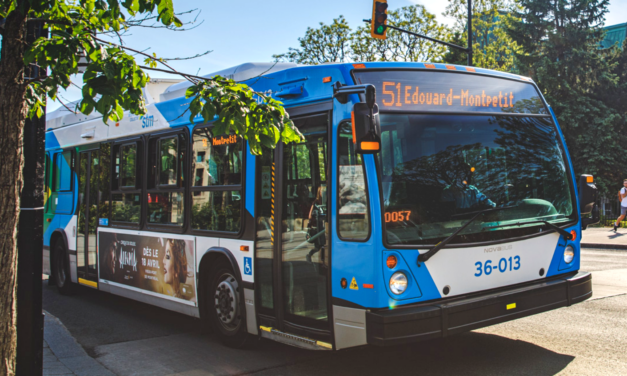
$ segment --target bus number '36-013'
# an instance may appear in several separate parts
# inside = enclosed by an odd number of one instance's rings
[[[502,258],[496,263],[492,264],[492,260],[485,261],[484,263],[480,262],[480,261],[475,263],[476,269],[475,277],[479,277],[483,275],[490,275],[493,271],[502,273],[514,271],[520,269],[520,256],[515,256],[507,258]]]

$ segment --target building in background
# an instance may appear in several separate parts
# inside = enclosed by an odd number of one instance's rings
[[[627,37],[627,23],[620,24],[614,25],[604,27],[606,34],[604,39],[601,44],[601,49],[611,48],[614,44],[619,44],[619,46],[622,46],[624,42]]]

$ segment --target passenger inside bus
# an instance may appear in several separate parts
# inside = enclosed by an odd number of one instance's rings
[[[452,207],[456,213],[467,212],[496,207],[496,204],[480,191],[476,186],[472,185],[472,179],[475,168],[463,161],[459,161],[455,163],[456,177],[448,186],[444,187],[441,198],[442,202],[449,207]]]
[[[308,229],[306,238],[308,242],[314,244],[314,248],[310,250],[306,257],[306,260],[311,263],[312,256],[321,250],[326,243],[325,232],[326,210],[326,187],[323,186],[318,187],[316,197],[311,206],[308,218]]]

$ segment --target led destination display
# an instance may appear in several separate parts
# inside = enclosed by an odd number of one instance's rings
[[[529,83],[476,75],[441,72],[419,71],[402,71],[374,71],[354,72],[359,84],[374,84],[377,90],[377,101],[382,111],[403,111],[432,112],[436,111],[457,112],[529,113],[534,114],[548,114],[540,96],[533,85]]]

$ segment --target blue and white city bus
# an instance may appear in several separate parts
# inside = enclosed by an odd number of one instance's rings
[[[239,136],[214,134],[211,123],[189,121],[185,93],[188,82],[153,80],[144,91],[148,110],[145,116],[126,115],[120,122],[104,124],[98,114],[86,116],[60,109],[48,115],[46,131],[46,186],[44,266],[61,293],[69,294],[80,284],[202,319],[228,346],[243,346],[248,339],[260,336],[308,349],[335,350],[364,345],[393,345],[446,336],[578,303],[592,297],[591,274],[579,271],[581,230],[596,220],[596,189],[590,175],[576,178],[557,119],[530,78],[477,68],[439,64],[407,63],[330,64],[314,66],[250,63],[219,72],[282,101],[304,138],[300,143],[281,144],[257,157]]]

